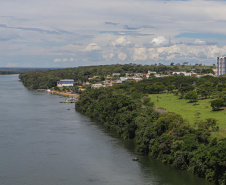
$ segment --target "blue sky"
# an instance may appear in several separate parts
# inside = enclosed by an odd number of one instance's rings
[[[207,65],[211,65],[215,63],[217,56],[226,55],[226,2],[222,0],[215,1],[205,0],[97,0],[41,0],[37,1],[31,0],[22,0],[18,1],[14,0],[0,0],[0,67],[74,67],[87,65],[120,64],[131,63],[151,65],[157,63],[170,64],[171,62],[178,63],[188,62],[192,64],[201,63]]]

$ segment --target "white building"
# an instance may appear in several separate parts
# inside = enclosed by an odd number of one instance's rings
[[[150,76],[145,76],[148,78],[152,75],[156,77],[162,77],[158,74],[156,73],[158,72],[152,71],[148,71],[148,75]]]
[[[73,86],[74,82],[74,80],[72,79],[66,79],[58,81],[57,82],[57,87],[61,87],[65,86],[68,87]]]
[[[185,76],[192,76],[190,75],[194,74],[196,73],[187,72],[189,73],[185,72],[174,72],[172,73],[173,75],[176,74],[178,75],[183,74]]]
[[[226,74],[226,57],[224,56],[220,57],[217,57],[217,67],[216,65],[217,71],[217,75],[221,75]]]
[[[104,86],[101,84],[93,84],[92,83],[91,88],[99,88]]]

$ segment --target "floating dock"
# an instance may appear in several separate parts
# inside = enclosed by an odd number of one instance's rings
[[[77,101],[60,101],[60,103],[75,103]]]
[[[78,101],[78,99],[74,98],[69,98],[64,101],[60,101],[60,103],[74,103]]]

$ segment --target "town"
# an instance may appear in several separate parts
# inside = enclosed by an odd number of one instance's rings
[[[87,89],[92,88],[96,88],[107,87],[111,86],[115,84],[121,84],[127,81],[132,81],[137,82],[145,79],[154,78],[160,78],[164,77],[177,75],[190,76],[194,76],[199,78],[205,76],[214,76],[212,77],[218,76],[217,73],[217,69],[212,69],[208,71],[209,73],[204,74],[200,74],[195,72],[195,69],[191,69],[189,72],[185,71],[168,72],[168,74],[164,74],[158,73],[155,71],[148,71],[148,73],[123,73],[125,74],[117,73],[112,73],[112,75],[108,75],[105,77],[103,77],[96,75],[88,78],[88,80],[83,82],[80,80],[76,82],[74,79],[62,79],[59,81],[57,81],[57,86],[54,88],[46,90],[50,93],[69,96],[78,96],[75,94],[79,94]]]

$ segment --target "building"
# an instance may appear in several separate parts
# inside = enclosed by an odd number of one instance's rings
[[[93,84],[92,83],[91,88],[96,88],[94,89],[99,88],[104,86],[101,84]]]
[[[57,82],[57,87],[61,87],[65,86],[68,87],[73,86],[74,82],[74,80],[72,79],[66,79],[58,81]]]
[[[187,72],[189,73],[185,72],[174,72],[172,73],[173,75],[177,74],[178,75],[183,74],[185,76],[192,76],[190,75],[195,74],[197,73]]]
[[[217,68],[216,66],[217,70],[217,75],[221,75],[226,74],[226,57],[224,56],[220,57],[217,57]]]
[[[112,76],[120,76],[120,73],[113,73]]]

